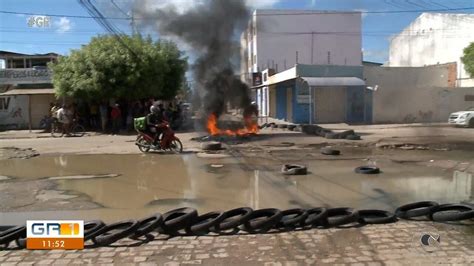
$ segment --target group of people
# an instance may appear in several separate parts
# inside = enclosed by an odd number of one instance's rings
[[[108,102],[81,102],[70,104],[65,104],[61,105],[52,103],[50,105],[50,118],[51,122],[59,122],[62,126],[64,133],[68,134],[71,123],[75,119],[89,130],[100,130],[103,132],[109,132],[113,134],[118,134],[121,130],[129,131],[133,131],[133,122],[134,118],[143,117],[153,113],[151,107],[159,108],[161,114],[166,121],[168,121],[173,128],[179,127],[182,112],[181,103],[169,102],[166,106],[160,101],[151,100],[130,102],[124,101],[120,101],[112,103]]]
[[[52,128],[55,124],[62,129],[62,134],[66,134],[67,135],[69,134],[72,122],[77,118],[77,112],[75,106],[71,106],[66,104],[61,105],[52,103],[50,105],[50,118],[48,128]]]

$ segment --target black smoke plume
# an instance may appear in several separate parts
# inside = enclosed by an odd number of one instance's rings
[[[239,43],[237,38],[245,27],[250,16],[249,10],[245,4],[244,0],[210,0],[202,2],[192,9],[182,14],[176,11],[176,7],[170,6],[154,11],[144,10],[144,6],[135,6],[133,10],[149,24],[154,23],[161,35],[172,36],[184,42],[193,49],[193,53],[197,58],[192,68],[194,79],[199,90],[204,91],[203,104],[207,113],[214,113],[219,116],[225,111],[226,104],[230,103],[233,107],[246,108],[252,103],[247,85],[241,82],[239,77],[235,76],[234,70],[239,62]]]

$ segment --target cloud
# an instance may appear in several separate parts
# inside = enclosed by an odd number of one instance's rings
[[[61,17],[59,21],[55,21],[55,23],[54,23],[57,29],[56,28],[56,32],[60,33],[64,33],[70,31],[72,28],[73,24],[70,19],[69,19],[65,17]]]
[[[361,15],[363,20],[365,17],[367,17],[368,14],[366,12],[369,10],[365,9],[354,9],[354,11],[362,12]]]

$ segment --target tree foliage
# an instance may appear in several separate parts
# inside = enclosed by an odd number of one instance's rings
[[[91,42],[78,50],[73,50],[69,56],[60,57],[56,63],[49,64],[53,74],[52,78],[57,96],[66,96],[81,97],[93,99],[123,98],[132,100],[149,97],[155,97],[161,99],[169,99],[176,95],[184,80],[184,76],[187,66],[186,59],[182,57],[182,53],[173,42],[165,41],[154,42],[150,37],[144,38],[140,35],[130,36],[121,36],[126,46],[120,43],[115,36],[106,35],[92,38]]]
[[[461,59],[465,67],[466,72],[472,77],[474,77],[474,42],[471,43],[471,44],[464,49],[464,55]]]

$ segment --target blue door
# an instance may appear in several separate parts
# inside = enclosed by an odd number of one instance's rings
[[[276,90],[276,118],[279,119],[286,119],[287,117],[287,110],[286,92],[286,88],[282,87],[277,87]]]

